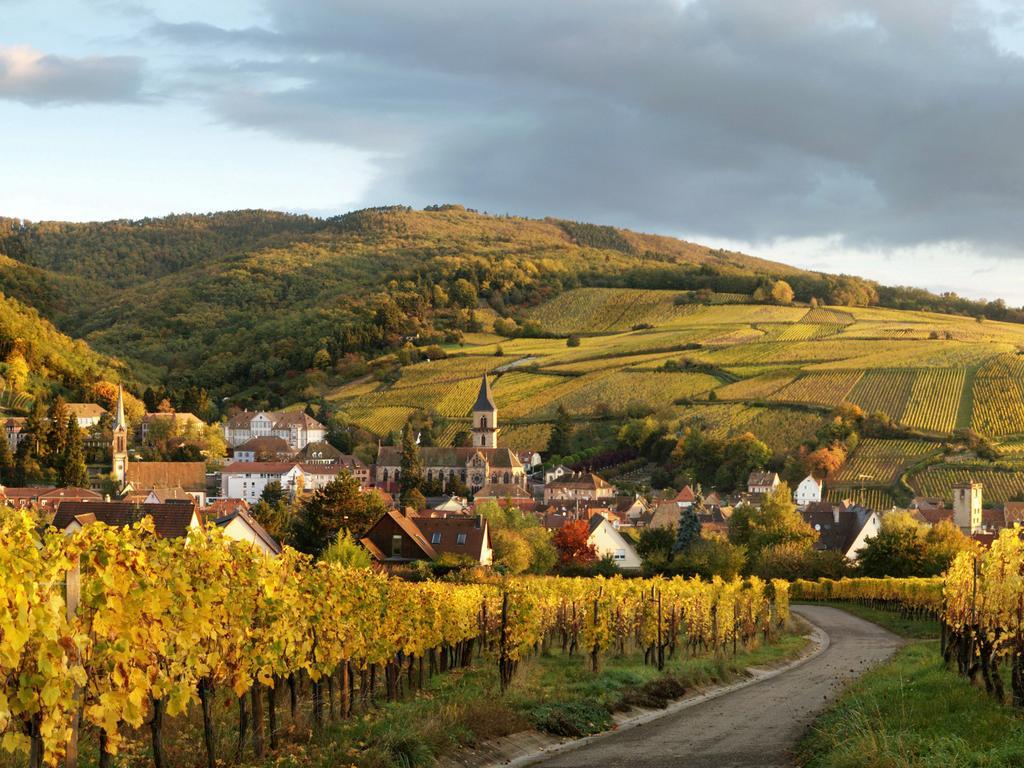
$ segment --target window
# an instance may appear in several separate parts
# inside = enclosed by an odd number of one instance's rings
[[[485,416],[482,416],[480,420],[480,428],[482,429],[486,429],[487,427],[487,420]]]
[[[402,549],[402,536],[397,534],[392,536],[391,551],[391,557],[400,557]]]
[[[467,537],[466,533],[458,533],[457,536],[456,543],[459,545],[464,545],[466,542],[466,537]]]
[[[625,560],[626,556],[625,553],[625,549],[616,549],[613,560]]]
[[[440,532],[433,532],[431,535],[431,544],[440,544],[442,537]]]

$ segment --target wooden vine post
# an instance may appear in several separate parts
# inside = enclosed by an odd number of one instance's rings
[[[65,765],[69,768],[77,768],[78,762],[78,743],[81,719],[82,695],[81,687],[76,686],[74,692],[70,727],[65,754]],[[81,595],[81,572],[78,560],[66,574],[65,584],[66,619],[69,623],[73,622],[77,616]],[[75,655],[71,662],[78,663],[77,651],[71,651]]]

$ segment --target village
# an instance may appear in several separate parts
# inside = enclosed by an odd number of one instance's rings
[[[726,495],[689,484],[673,492],[623,492],[588,468],[546,464],[540,450],[514,451],[501,445],[498,407],[485,374],[475,402],[467,408],[472,426],[464,446],[379,445],[374,464],[344,453],[327,442],[328,428],[303,411],[267,412],[240,411],[219,425],[229,456],[213,471],[206,461],[144,461],[133,448],[171,423],[178,432],[207,427],[191,413],[146,413],[131,427],[126,420],[124,391],[119,389],[113,415],[93,402],[66,405],[93,456],[109,456],[109,476],[90,465],[88,485],[67,487],[41,485],[0,487],[0,499],[9,507],[33,510],[40,519],[69,534],[94,521],[120,527],[151,517],[158,536],[183,538],[193,529],[217,528],[273,557],[282,551],[281,528],[260,519],[268,501],[298,505],[346,481],[371,503],[360,508],[364,519],[343,531],[320,528],[313,538],[331,539],[349,532],[379,568],[396,569],[416,562],[479,567],[501,566],[494,524],[496,509],[519,518],[518,524],[543,530],[557,551],[557,561],[538,566],[596,563],[626,575],[643,573],[646,555],[659,546],[670,557],[681,528],[692,524],[701,540],[726,542],[734,515],[754,512],[782,491],[813,535],[812,550],[830,554],[852,570],[889,515],[898,515],[926,530],[938,525],[953,526],[978,547],[988,547],[1001,530],[1024,521],[1024,501],[985,508],[981,482],[954,484],[951,507],[938,498],[915,497],[905,509],[871,509],[853,500],[827,501],[824,480],[809,474],[790,492],[776,471],[752,470],[744,487]],[[4,428],[12,454],[32,438],[25,419],[9,418]],[[409,496],[402,472],[411,459],[421,477]],[[312,541],[310,551],[321,552],[331,541]]]

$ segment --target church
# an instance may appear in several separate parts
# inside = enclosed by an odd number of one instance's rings
[[[498,447],[498,412],[486,374],[484,374],[476,401],[471,410],[471,445],[463,447],[420,447],[420,455],[424,478],[429,482],[439,479],[444,487],[457,476],[474,494],[485,486],[525,486],[526,475],[523,465],[512,450]],[[382,446],[379,450],[375,476],[376,486],[389,491],[397,491],[400,476],[402,451],[400,446]]]

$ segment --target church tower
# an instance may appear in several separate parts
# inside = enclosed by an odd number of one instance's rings
[[[127,444],[127,427],[124,412],[123,389],[119,387],[115,418],[112,429],[112,475],[119,484],[123,485],[126,479],[126,475],[128,459]]]
[[[982,497],[983,487],[981,483],[973,481],[957,483],[952,486],[953,496],[954,523],[967,535],[974,534],[980,530],[982,523]]]
[[[497,448],[498,428],[498,413],[486,374],[484,374],[482,380],[478,396],[471,412],[472,422],[472,446],[480,448]]]

